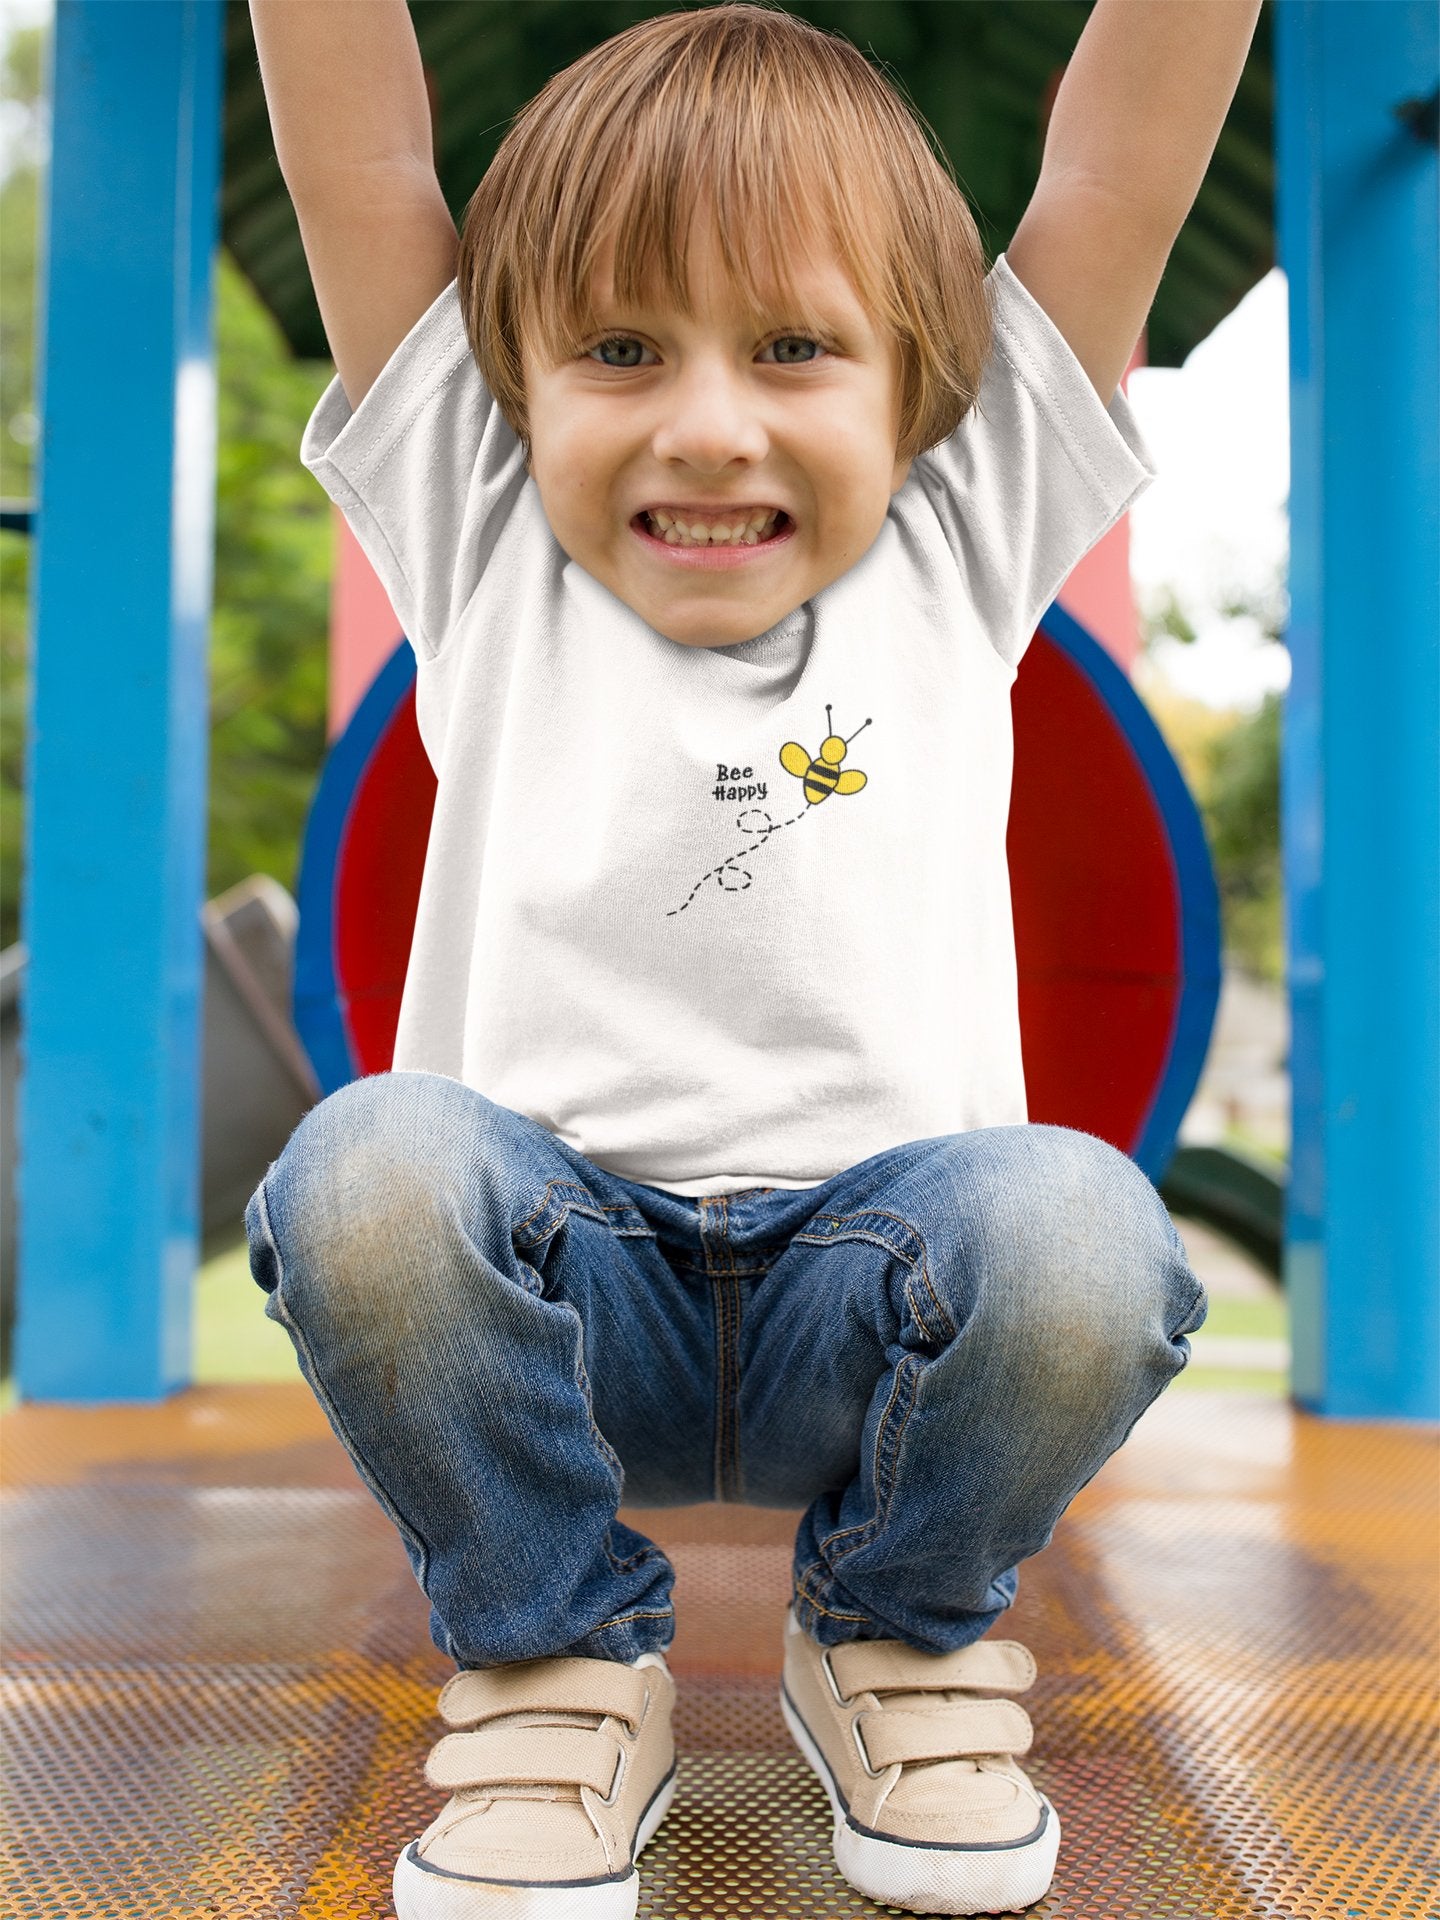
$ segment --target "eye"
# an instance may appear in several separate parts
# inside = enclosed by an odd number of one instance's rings
[[[773,347],[779,356],[777,365],[803,365],[814,364],[815,360],[830,351],[825,344],[811,336],[803,335],[782,335],[771,341],[764,351],[768,352]],[[798,358],[790,357],[793,348],[815,348],[814,357]]]
[[[608,336],[587,350],[587,358],[603,354],[607,349],[618,348],[628,353],[632,352],[641,353],[645,351],[643,344],[632,336]],[[632,369],[640,364],[639,360],[633,357],[618,360],[602,359],[600,364],[626,370]]]

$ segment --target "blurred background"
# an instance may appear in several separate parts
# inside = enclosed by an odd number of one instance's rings
[[[1144,644],[1132,677],[1182,768],[1203,817],[1222,899],[1224,983],[1208,1065],[1181,1130],[1181,1144],[1227,1146],[1282,1170],[1289,1158],[1288,1022],[1279,833],[1280,705],[1290,672],[1285,645],[1288,463],[1286,284],[1273,268],[1178,368],[1136,367],[1126,388],[1161,473],[1131,514],[1131,569]],[[302,427],[333,372],[328,359],[298,359],[224,246],[215,289],[219,414],[206,899],[268,874],[293,896],[306,817],[327,745],[327,629],[336,542],[328,499],[297,461]],[[25,502],[34,492],[37,214],[49,146],[42,47],[51,12],[46,0],[3,0],[0,28],[0,498]],[[1195,1264],[1218,1300],[1186,1380],[1283,1394],[1287,1359],[1285,1306],[1274,1276],[1201,1222],[1176,1218]],[[19,955],[27,685],[27,537],[0,531],[0,950],[0,982],[13,975]],[[259,1314],[242,1243],[208,1251],[197,1285],[196,1380],[292,1371],[289,1341]]]
[[[435,780],[413,726],[413,656],[359,548],[297,456],[304,426],[333,372],[260,90],[246,0],[61,0],[54,170],[46,112],[53,0],[0,0],[0,524],[0,790],[0,1333],[9,1771],[18,1913],[324,1915],[388,1913],[394,1847],[433,1815],[422,1770],[442,1668],[403,1542],[344,1452],[249,1273],[244,1203],[320,1091],[389,1064]],[[1437,877],[1436,412],[1436,10],[1418,0],[1269,0],[1203,188],[1171,254],[1125,387],[1160,475],[1066,581],[1015,686],[1017,765],[1009,838],[1031,1115],[1093,1112],[1131,1130],[1211,1298],[1191,1356],[1023,1575],[1013,1629],[1037,1654],[1037,1780],[1076,1811],[1049,1914],[1085,1920],[1432,1915],[1436,1624]],[[681,1808],[646,1857],[643,1915],[855,1913],[831,1869],[823,1800],[778,1715],[778,1622],[791,1594],[794,1516],[716,1502],[639,1519],[680,1570]],[[952,162],[993,260],[1034,190],[1049,110],[1092,0],[785,0],[890,66]],[[519,104],[582,51],[671,0],[408,0],[429,92],[437,178],[457,215]],[[3,1364],[13,1308],[16,1045],[26,1040],[26,1284],[16,1390]],[[195,593],[210,532],[176,473],[209,476],[210,287],[218,434],[213,596]],[[36,297],[49,321],[44,473],[37,472]]]

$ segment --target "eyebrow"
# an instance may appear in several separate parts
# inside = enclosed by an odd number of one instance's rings
[[[859,312],[839,309],[828,299],[817,303],[818,314],[814,325],[804,322],[796,312],[788,311],[778,298],[765,302],[765,308],[753,323],[763,330],[772,324],[791,324],[801,333],[822,333],[835,338],[855,337],[862,331],[863,317]],[[632,308],[625,308],[613,299],[594,303],[593,310],[596,327],[618,327],[630,322],[641,324],[661,318],[662,309],[639,302]]]

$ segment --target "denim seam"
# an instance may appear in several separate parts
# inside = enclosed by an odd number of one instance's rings
[[[881,1482],[881,1470],[877,1469],[877,1504],[876,1533],[888,1524],[898,1481],[899,1460],[905,1434],[918,1402],[922,1375],[927,1363],[916,1357],[912,1366],[908,1355],[896,1371],[905,1374],[908,1367],[907,1381],[913,1382],[906,1407],[887,1446],[880,1451],[883,1464],[883,1488]],[[857,1549],[850,1548],[842,1558]]]
[[[594,1417],[593,1406],[593,1392],[584,1360],[582,1329],[581,1342],[577,1350],[575,1377],[577,1387],[582,1395],[590,1436],[615,1475],[617,1482],[623,1486],[623,1467],[614,1449],[600,1430]]]
[[[738,1500],[740,1489],[740,1466],[738,1420],[738,1340],[740,1319],[739,1277],[728,1235],[729,1217],[728,1196],[703,1196],[700,1209],[701,1235],[706,1257],[706,1275],[711,1284],[715,1318],[716,1404],[716,1429],[712,1465],[712,1485],[715,1500]],[[717,1236],[718,1245],[712,1245],[708,1224],[711,1210],[718,1205],[721,1218]]]
[[[415,1544],[420,1563],[416,1576],[423,1592],[430,1565],[430,1548],[424,1538],[404,1516],[351,1439],[348,1429],[323,1382],[317,1363],[303,1330],[295,1320],[284,1297],[285,1264],[271,1226],[265,1183],[263,1179],[258,1190],[260,1220],[263,1234],[275,1260],[276,1282],[273,1297],[284,1325],[297,1345],[302,1348],[309,1364],[313,1390],[332,1425],[346,1447],[362,1478],[398,1530]]]
[[[818,1551],[823,1554],[838,1541],[852,1534],[864,1533],[875,1525],[878,1519],[881,1463],[883,1439],[887,1426],[891,1419],[903,1385],[902,1368],[897,1366],[892,1382],[889,1400],[878,1424],[872,1466],[876,1487],[876,1500],[875,1513],[867,1520],[852,1526],[839,1529],[819,1542]]]
[[[858,1236],[866,1233],[866,1229],[845,1226],[847,1222],[868,1219],[889,1220],[904,1228],[915,1241],[923,1246],[923,1239],[911,1221],[888,1208],[865,1206],[843,1215],[830,1213],[814,1216],[831,1223],[831,1231],[818,1236],[823,1242],[839,1235]],[[913,1260],[913,1255],[906,1255],[904,1250],[885,1239],[884,1244],[905,1258]],[[878,1229],[870,1230],[876,1238],[884,1240]],[[808,1227],[804,1232],[809,1233],[814,1230]]]
[[[802,1587],[799,1591],[799,1597],[806,1606],[827,1618],[849,1622],[866,1623],[867,1615],[848,1612],[838,1612],[824,1605],[809,1592],[804,1591]]]
[[[581,1394],[586,1416],[589,1436],[614,1474],[618,1484],[623,1485],[623,1466],[616,1452],[598,1427],[593,1410],[593,1391],[584,1360],[583,1328],[578,1311],[571,1307],[576,1319],[578,1334],[576,1355],[575,1384]],[[532,1249],[542,1239],[549,1239],[573,1210],[581,1210],[568,1203],[562,1210],[550,1232],[531,1242]],[[528,1272],[534,1273],[536,1284],[533,1291],[537,1298],[545,1299],[543,1280],[537,1269],[521,1258],[520,1265]],[[575,1184],[552,1181],[547,1188],[565,1184]],[[533,1219],[540,1208],[527,1217]]]
[[[674,1618],[673,1607],[656,1610],[639,1610],[613,1618],[592,1629],[592,1635],[604,1632],[614,1627],[624,1625],[636,1620],[649,1619],[670,1619]]]
[[[933,1342],[936,1338],[924,1316],[916,1297],[912,1280],[905,1283],[904,1294],[911,1316],[926,1339]]]
[[[896,1369],[890,1398],[877,1429],[873,1469],[875,1484],[875,1509],[867,1520],[856,1525],[838,1530],[820,1542],[817,1551],[825,1555],[839,1541],[851,1536],[859,1536],[839,1554],[829,1554],[829,1566],[861,1550],[886,1522],[893,1502],[895,1467],[903,1437],[918,1397],[919,1361],[914,1367],[908,1364],[912,1356],[907,1356]],[[889,1439],[897,1402],[912,1381],[916,1384],[897,1426],[893,1441]]]
[[[886,1209],[866,1208],[845,1216],[830,1215],[824,1216],[836,1224],[834,1233],[798,1233],[794,1239],[817,1245],[832,1245],[848,1241],[860,1241],[879,1246],[919,1275],[940,1319],[945,1339],[954,1339],[958,1331],[934,1285],[929,1270],[928,1251],[924,1237],[911,1221]],[[919,1249],[919,1257],[906,1251],[877,1231],[860,1228],[845,1228],[844,1221],[868,1216],[897,1221],[912,1236]]]
[[[581,1213],[610,1228],[612,1233],[622,1232],[631,1237],[655,1238],[654,1230],[645,1223],[637,1227],[619,1228],[605,1216],[612,1214],[633,1214],[636,1210],[626,1203],[599,1203],[582,1184],[573,1180],[553,1179],[547,1182],[542,1197],[527,1216],[512,1228],[512,1238],[518,1243],[537,1219],[542,1219],[555,1204],[557,1192],[567,1189],[581,1198],[567,1198],[560,1207],[555,1218],[541,1230],[536,1230],[527,1244],[533,1246],[552,1237],[572,1211]]]
[[[614,1553],[607,1534],[603,1547],[612,1571],[623,1574],[631,1572],[648,1561],[663,1557],[661,1549],[653,1543],[649,1543],[632,1554],[622,1559]]]
[[[711,1498],[720,1499],[724,1397],[723,1392],[724,1346],[723,1297],[714,1283],[713,1260],[708,1241],[709,1196],[701,1196],[697,1203],[697,1222],[704,1255],[704,1273],[711,1292],[712,1320],[712,1347],[715,1372],[714,1429],[711,1460]]]
[[[874,1210],[882,1212],[882,1217],[892,1218],[905,1227],[914,1238],[919,1248],[919,1258],[918,1262],[920,1277],[939,1317],[942,1325],[942,1338],[955,1339],[958,1331],[935,1287],[931,1278],[928,1256],[928,1247],[924,1236],[914,1224],[903,1216],[884,1210]],[[913,1272],[915,1263],[912,1258],[910,1262]],[[902,1259],[908,1258],[903,1254],[899,1254]],[[924,1323],[917,1313],[917,1319]]]
[[[528,1215],[516,1223],[512,1231],[513,1236],[518,1236],[550,1208],[556,1189],[563,1188],[572,1189],[582,1195],[586,1205],[593,1209],[595,1205],[593,1198],[581,1184],[575,1181],[552,1179],[547,1182],[540,1199]],[[552,1224],[544,1237],[548,1237],[555,1230]],[[569,1206],[575,1206],[576,1202],[570,1202]]]
[[[798,1574],[795,1587],[802,1602],[827,1618],[852,1623],[864,1623],[865,1615],[837,1611],[819,1597],[832,1598],[837,1565],[870,1545],[888,1522],[898,1479],[898,1464],[904,1436],[918,1399],[921,1362],[906,1359],[897,1366],[890,1397],[877,1429],[873,1467],[876,1506],[868,1519],[854,1526],[839,1529],[818,1543],[817,1558]],[[817,1244],[835,1244],[836,1240],[863,1241],[880,1247],[911,1270],[903,1289],[906,1305],[922,1337],[933,1344],[937,1337],[919,1303],[915,1281],[923,1287],[942,1325],[941,1342],[955,1339],[958,1330],[937,1291],[930,1272],[927,1242],[914,1223],[889,1210],[870,1208],[862,1212],[894,1220],[906,1230],[919,1250],[919,1259],[878,1232],[860,1227],[845,1229],[845,1221],[862,1217],[860,1213],[829,1217],[838,1230],[835,1234],[797,1235]],[[908,1393],[908,1403],[896,1421],[897,1402]],[[834,1550],[841,1541],[848,1542],[838,1553]]]
[[[835,1542],[849,1535],[858,1535],[838,1554],[830,1554],[828,1564],[818,1557],[797,1576],[796,1586],[798,1597],[828,1618],[864,1622],[865,1615],[837,1612],[823,1604],[811,1590],[811,1574],[820,1576],[814,1584],[829,1598],[836,1581],[835,1567],[872,1543],[887,1524],[893,1504],[899,1455],[905,1433],[919,1397],[919,1378],[924,1362],[909,1365],[910,1355],[896,1370],[895,1385],[877,1434],[874,1471],[876,1486],[875,1511],[866,1522],[826,1537],[816,1550],[822,1556]],[[887,1431],[900,1385],[914,1381],[914,1387],[892,1439],[887,1445]]]
[[[728,1340],[726,1389],[727,1393],[728,1437],[726,1466],[729,1498],[738,1502],[742,1496],[739,1417],[739,1344],[742,1310],[740,1279],[736,1270],[735,1250],[730,1238],[730,1197],[722,1196],[722,1227],[726,1259]]]
[[[942,1339],[953,1340],[958,1336],[958,1331],[944,1303],[940,1298],[931,1278],[928,1257],[928,1249],[922,1236],[916,1236],[920,1238],[922,1252],[921,1259],[921,1277],[928,1293],[942,1322]]]
[[[773,1262],[750,1266],[732,1265],[726,1269],[727,1273],[737,1278],[746,1277],[762,1277],[770,1272]],[[672,1270],[696,1274],[707,1278],[712,1277],[713,1269],[701,1261],[671,1260]]]

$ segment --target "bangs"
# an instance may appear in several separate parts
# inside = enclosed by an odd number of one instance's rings
[[[695,291],[689,283],[690,244],[701,221],[712,230],[735,301],[757,329],[777,320],[823,334],[832,322],[811,303],[796,276],[809,263],[838,262],[868,314],[899,332],[906,317],[891,293],[889,225],[878,196],[858,185],[850,146],[817,144],[813,122],[802,140],[796,115],[758,109],[733,128],[737,137],[707,151],[698,168],[694,128],[653,109],[647,123],[603,142],[576,189],[562,193],[536,282],[518,315],[522,339],[552,365],[570,356],[600,327],[593,301],[598,268],[612,240],[613,299],[627,311],[650,306],[697,318]]]
[[[528,450],[525,359],[557,367],[598,332],[596,271],[609,258],[615,298],[626,311],[649,307],[699,317],[688,262],[698,219],[709,223],[736,303],[757,327],[776,322],[825,337],[833,322],[807,300],[801,276],[807,263],[839,267],[871,321],[898,341],[902,364],[901,451],[910,455],[946,437],[975,399],[991,329],[980,240],[972,214],[930,129],[890,82],[847,40],[775,7],[742,1],[654,15],[604,42],[555,75],[515,118],[464,212],[456,276],[472,352],[492,394]]]

